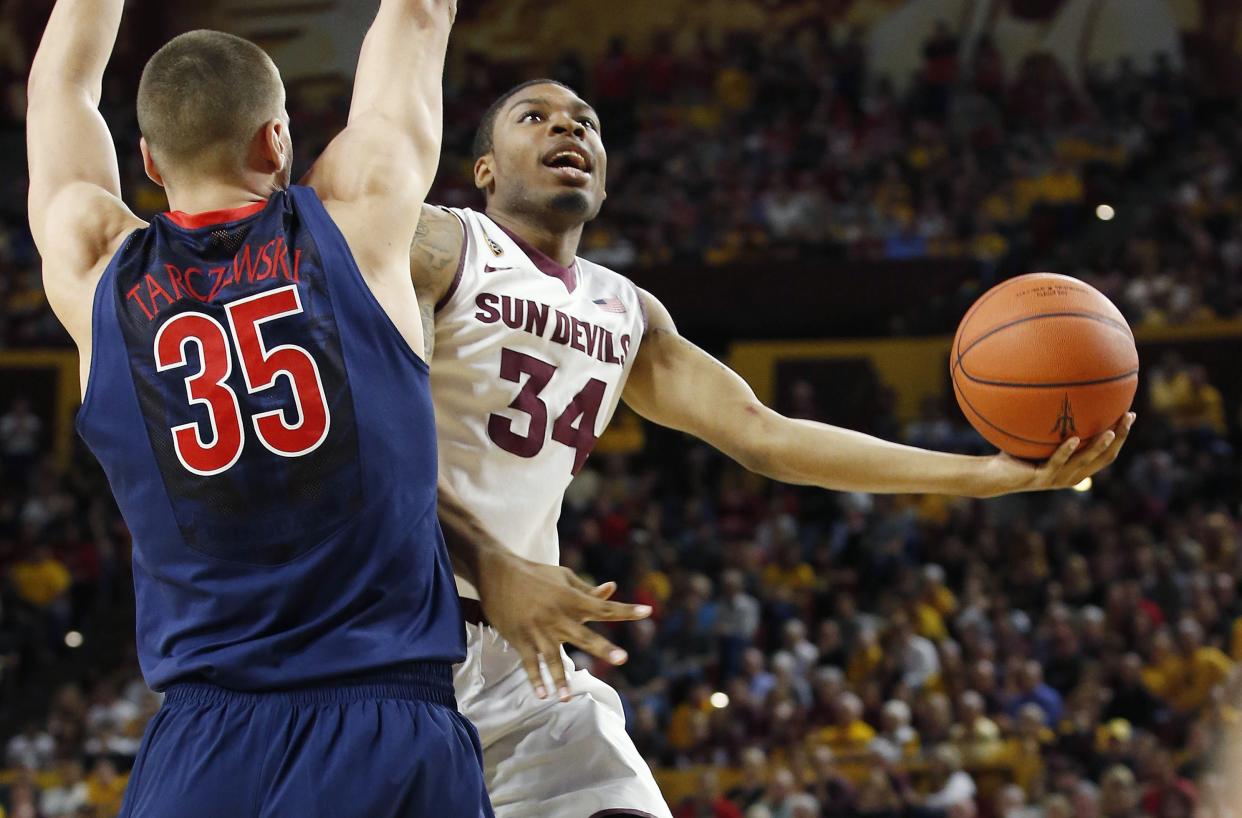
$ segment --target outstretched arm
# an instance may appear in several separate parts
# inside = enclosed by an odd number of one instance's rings
[[[82,279],[90,274],[125,233],[142,223],[121,202],[119,169],[112,138],[99,111],[103,75],[119,30],[124,0],[59,0],[56,4],[33,62],[28,84],[27,140],[30,182],[28,204],[31,232],[44,261],[45,283],[52,306],[80,345],[89,339],[90,299],[80,299]]]
[[[648,420],[700,437],[751,470],[779,481],[838,490],[878,493],[932,493],[987,497],[1016,492],[1073,486],[1113,461],[1124,442],[1134,415],[1125,417],[1115,430],[1102,434],[1083,451],[1076,454],[1077,441],[1068,440],[1048,462],[1038,467],[1007,456],[974,457],[935,452],[888,442],[850,430],[813,422],[787,418],[764,406],[739,376],[679,335],[667,309],[645,291],[642,296],[649,316],[649,329],[640,347],[623,397],[632,408]]]
[[[547,696],[540,669],[541,658],[562,701],[568,700],[569,688],[560,654],[561,643],[570,643],[616,666],[627,661],[625,652],[584,624],[589,621],[625,621],[645,618],[651,614],[650,607],[608,601],[617,588],[612,581],[593,588],[565,567],[537,563],[515,555],[489,534],[445,481],[439,481],[439,517],[454,569],[479,589],[481,606],[491,625],[516,649],[539,699]]]
[[[347,127],[335,138],[315,164],[306,180],[326,202],[363,204],[361,236],[381,236],[377,243],[409,248],[420,216],[420,207],[431,184],[438,165],[442,130],[442,78],[447,45],[456,10],[456,0],[384,0],[365,38],[360,55]]]
[[[331,142],[303,182],[314,188],[344,236],[372,293],[416,353],[425,355],[416,297],[410,279],[409,253],[424,200],[438,166],[442,126],[442,77],[448,39],[456,12],[456,0],[383,0],[362,46],[347,128]]]

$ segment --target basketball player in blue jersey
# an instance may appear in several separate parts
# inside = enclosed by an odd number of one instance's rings
[[[132,535],[138,654],[146,681],[167,698],[147,729],[121,814],[146,818],[235,818],[242,816],[425,818],[489,816],[476,732],[456,710],[450,668],[464,656],[461,615],[436,514],[436,446],[426,364],[407,259],[420,208],[439,159],[442,65],[456,5],[452,0],[383,0],[361,51],[348,127],[325,150],[303,186],[290,186],[292,146],[282,81],[272,61],[253,43],[217,32],[197,31],[175,38],[151,58],[142,76],[137,102],[142,154],[150,178],[165,187],[172,210],[145,224],[123,204],[112,140],[96,106],[125,0],[57,0],[32,68],[28,119],[31,229],[42,254],[48,299],[80,350],[84,397],[78,429],[103,465]]]
[[[475,139],[475,183],[486,194],[486,212],[424,206],[410,262],[423,316],[439,425],[442,522],[449,537],[494,549],[502,544],[555,578],[560,575],[556,523],[565,490],[621,399],[650,421],[700,437],[752,470],[776,480],[845,491],[955,494],[977,497],[1072,486],[1115,460],[1135,417],[1133,413],[1077,452],[1080,441],[1069,439],[1046,464],[1034,465],[1005,456],[966,457],[907,447],[828,425],[785,418],[760,403],[742,379],[680,335],[665,306],[621,276],[576,255],[584,224],[596,217],[605,198],[607,158],[597,114],[572,89],[554,81],[538,80],[515,87],[488,108]],[[575,671],[551,633],[613,661],[624,661],[623,653],[582,626],[583,613],[536,596],[521,609],[493,605],[512,574],[484,574],[479,581],[459,576],[467,627],[468,659],[456,672],[458,701],[480,731],[489,790],[498,818],[587,818],[591,816],[670,816],[653,778],[627,736],[617,694],[585,670]],[[560,703],[547,696],[547,684],[555,685]]]

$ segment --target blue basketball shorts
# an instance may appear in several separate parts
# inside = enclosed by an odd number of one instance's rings
[[[483,779],[481,749],[475,728],[456,710],[450,665],[427,663],[394,672],[285,691],[243,693],[200,682],[170,685],[163,705],[148,725],[126,792],[121,818],[493,818]]]

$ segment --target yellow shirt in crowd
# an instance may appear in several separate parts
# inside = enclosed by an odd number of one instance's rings
[[[71,585],[71,576],[63,564],[53,557],[38,561],[25,561],[17,563],[11,568],[11,580],[18,596],[25,601],[37,607],[45,607],[66,591]]]
[[[862,750],[876,737],[876,732],[872,727],[862,720],[856,720],[847,725],[830,725],[822,728],[811,735],[811,743],[828,745],[835,750],[843,751]]]

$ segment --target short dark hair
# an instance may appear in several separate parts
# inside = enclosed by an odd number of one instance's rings
[[[273,62],[259,46],[243,38],[217,31],[197,29],[174,38],[153,55],[144,68],[138,89],[137,108],[139,128],[154,156],[172,163],[194,163],[202,157],[220,158],[231,152],[242,156],[254,134],[262,124],[278,115],[284,103],[284,88]]]
[[[476,160],[485,155],[492,152],[495,124],[500,112],[508,101],[518,93],[532,86],[547,84],[555,85],[576,94],[575,90],[560,81],[547,78],[541,78],[526,81],[511,88],[495,100],[488,108],[483,115],[473,141],[473,155]]]

